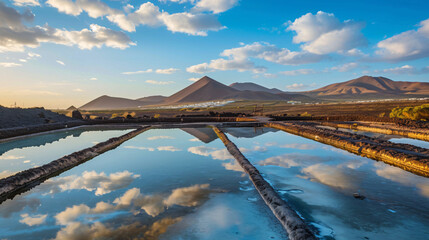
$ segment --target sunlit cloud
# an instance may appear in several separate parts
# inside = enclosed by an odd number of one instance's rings
[[[48,215],[47,214],[43,215],[39,214],[40,215],[35,215],[31,216],[28,214],[21,214],[21,220],[20,218],[19,222],[25,224],[29,226],[33,226],[42,224],[45,222]]]
[[[9,62],[0,62],[0,66],[2,67],[9,68],[22,66],[23,65],[19,63]]]
[[[160,146],[156,148],[158,149],[156,150],[161,151],[167,151],[171,152],[182,151],[181,149],[173,146]]]
[[[57,63],[61,65],[65,66],[65,63],[63,61],[57,60],[56,61]]]

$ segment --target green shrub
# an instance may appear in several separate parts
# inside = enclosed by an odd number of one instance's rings
[[[420,120],[425,121],[429,120],[429,104],[422,104],[424,105],[413,107],[409,107],[401,108],[397,107],[393,109],[389,115],[390,118],[397,118],[415,120]]]

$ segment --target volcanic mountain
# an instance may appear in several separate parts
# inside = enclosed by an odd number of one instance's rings
[[[388,78],[380,77],[363,76],[346,82],[332,84],[312,91],[304,92],[304,94],[321,98],[372,98],[387,98],[410,97],[425,96],[429,95],[429,83],[419,82],[408,82],[394,81]]]
[[[206,76],[191,85],[168,97],[160,96],[152,96],[140,98],[135,100],[124,98],[111,97],[104,95],[78,108],[84,110],[101,110],[124,109],[135,109],[150,105],[163,105],[196,103],[203,102],[225,100],[246,100],[269,101],[275,100],[278,101],[285,101],[294,100],[306,102],[313,102],[318,100],[298,93],[289,93],[283,92],[277,89],[271,89],[252,83],[236,83],[229,86],[225,85]]]
[[[168,104],[177,103],[187,103],[202,102],[228,99],[232,96],[241,93],[241,91],[234,89],[212,79],[206,76],[187,87],[165,99],[164,103]]]

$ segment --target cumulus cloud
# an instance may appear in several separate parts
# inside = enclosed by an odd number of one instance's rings
[[[293,39],[293,43],[303,43],[302,49],[315,54],[326,54],[335,52],[340,53],[347,51],[366,44],[367,42],[360,30],[365,26],[361,23],[353,22],[349,20],[342,22],[337,19],[333,14],[320,11],[316,14],[308,13],[298,18],[293,22],[289,22],[287,30],[297,32]]]
[[[0,2],[0,33],[0,52],[13,51],[24,51],[26,47],[33,48],[38,47],[40,43],[47,42],[69,46],[76,46],[82,49],[100,48],[104,46],[115,48],[123,49],[135,44],[122,32],[112,30],[95,24],[91,24],[89,29],[83,29],[79,31],[69,31],[62,29],[58,29],[52,28],[47,25],[41,26],[28,27],[23,23],[33,21],[34,15],[28,10],[23,13],[19,13],[15,8],[8,7],[2,2]]]
[[[316,164],[305,168],[301,171],[309,176],[315,179],[322,184],[334,187],[346,189],[355,189],[356,185],[357,179],[354,179],[354,175],[350,173],[350,169],[346,166],[340,165],[334,166],[322,164]]]
[[[215,191],[208,188],[211,186],[208,184],[201,184],[180,188],[174,189],[170,194],[166,195],[161,194],[151,195],[145,195],[141,193],[140,189],[136,188],[129,189],[121,196],[115,199],[112,204],[104,202],[99,202],[92,208],[84,204],[76,205],[67,208],[63,211],[55,215],[56,222],[60,225],[67,225],[71,224],[84,215],[93,214],[101,214],[119,210],[128,210],[135,213],[139,210],[143,210],[150,216],[155,217],[164,212],[166,208],[171,207],[175,205],[187,207],[193,207],[199,205],[208,198],[209,194]]]
[[[382,41],[377,44],[378,49],[375,53],[384,60],[395,61],[399,61],[417,59],[427,57],[429,56],[429,45],[427,44],[429,41],[429,19],[420,22],[420,27],[416,30],[410,30],[391,37]]]
[[[40,6],[40,2],[39,4],[38,0],[13,0],[13,4],[17,6]]]
[[[141,223],[137,222],[125,225],[122,225],[116,228],[106,225],[100,222],[96,222],[92,224],[84,224],[80,222],[73,222],[69,224],[57,232],[55,239],[57,240],[72,239],[86,240],[99,239],[158,239],[160,235],[166,232],[168,227],[180,221],[182,218],[171,218],[167,217],[167,218],[162,219],[155,222],[150,226],[142,225]]]
[[[198,73],[205,73],[217,70],[236,70],[241,72],[246,71],[251,71],[255,73],[265,72],[266,68],[262,66],[257,66],[251,59],[253,58],[266,60],[266,61],[284,65],[296,65],[317,62],[324,58],[323,56],[306,52],[307,51],[295,52],[291,51],[285,48],[279,48],[272,44],[261,42],[254,42],[254,43],[235,48],[224,50],[220,55],[227,58],[221,58],[212,60],[208,63],[203,63],[191,66],[187,68],[187,72]]]
[[[217,31],[224,28],[218,21],[216,16],[210,14],[194,13],[190,13],[186,12],[170,14],[166,12],[160,11],[159,7],[150,2],[142,3],[139,8],[132,12],[132,8],[127,8],[126,12],[111,8],[106,4],[98,0],[77,0],[74,2],[71,0],[48,0],[46,4],[58,9],[58,11],[75,16],[79,15],[83,12],[87,12],[90,17],[94,18],[98,18],[106,16],[108,20],[117,25],[124,31],[132,32],[136,31],[136,27],[140,25],[145,25],[154,27],[161,26],[165,26],[169,31],[176,32],[186,33],[190,35],[206,36],[208,31]],[[220,10],[221,5],[219,8],[215,8],[215,10]]]
[[[82,176],[69,176],[56,179],[50,179],[46,181],[42,188],[48,188],[50,193],[53,193],[71,190],[78,190],[82,189],[93,192],[98,196],[106,194],[116,190],[124,188],[128,186],[132,181],[140,176],[127,171],[112,173],[109,175],[105,174],[104,172],[98,173],[94,171],[86,171],[82,173]]]
[[[356,69],[359,65],[358,63],[354,62],[349,62],[351,63],[347,63],[342,65],[332,67],[331,70],[341,72],[347,72],[351,70]]]
[[[234,159],[230,153],[225,149],[218,149],[210,147],[202,146],[198,146],[196,147],[192,147],[188,148],[188,152],[190,152],[197,155],[204,156],[209,156],[216,160],[232,160]]]
[[[48,214],[43,215],[39,214],[39,215],[30,216],[29,214],[21,214],[21,220],[20,218],[19,222],[25,224],[29,226],[33,226],[42,224],[45,222],[47,215]]]
[[[174,81],[162,81],[150,80],[146,80],[145,82],[150,84],[157,85],[167,85],[175,83]]]
[[[239,0],[198,0],[194,8],[194,10],[201,11],[209,11],[215,13],[219,13],[224,12],[230,9],[236,5],[237,5],[238,1]]]

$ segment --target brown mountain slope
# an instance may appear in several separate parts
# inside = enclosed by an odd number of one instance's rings
[[[278,89],[274,88],[272,88],[270,89],[260,85],[253,83],[249,82],[241,83],[236,82],[228,86],[231,87],[237,90],[242,91],[253,91],[266,92],[270,93],[275,94],[283,93],[284,92]]]
[[[121,109],[126,109],[137,108],[145,104],[140,101],[123,98],[116,97],[112,97],[105,95],[102,96],[97,98],[80,107],[79,108],[79,109],[84,110],[100,110]]]
[[[167,97],[159,95],[154,95],[156,96],[152,96],[144,97],[136,99],[138,101],[144,102],[146,104],[152,104],[150,105],[155,104],[162,103]]]
[[[359,78],[344,82],[332,84],[318,89],[306,92],[308,94],[313,94],[319,96],[335,96],[348,95],[350,98],[350,95],[372,95],[376,94],[383,98],[383,95],[391,96],[409,94],[429,94],[429,83],[413,82],[396,82],[384,77],[378,77],[364,76]]]
[[[205,76],[196,82],[176,93],[167,98],[164,102],[166,104],[181,103],[185,103],[200,102],[218,100],[229,99],[229,96],[240,93],[240,91],[234,89]]]

